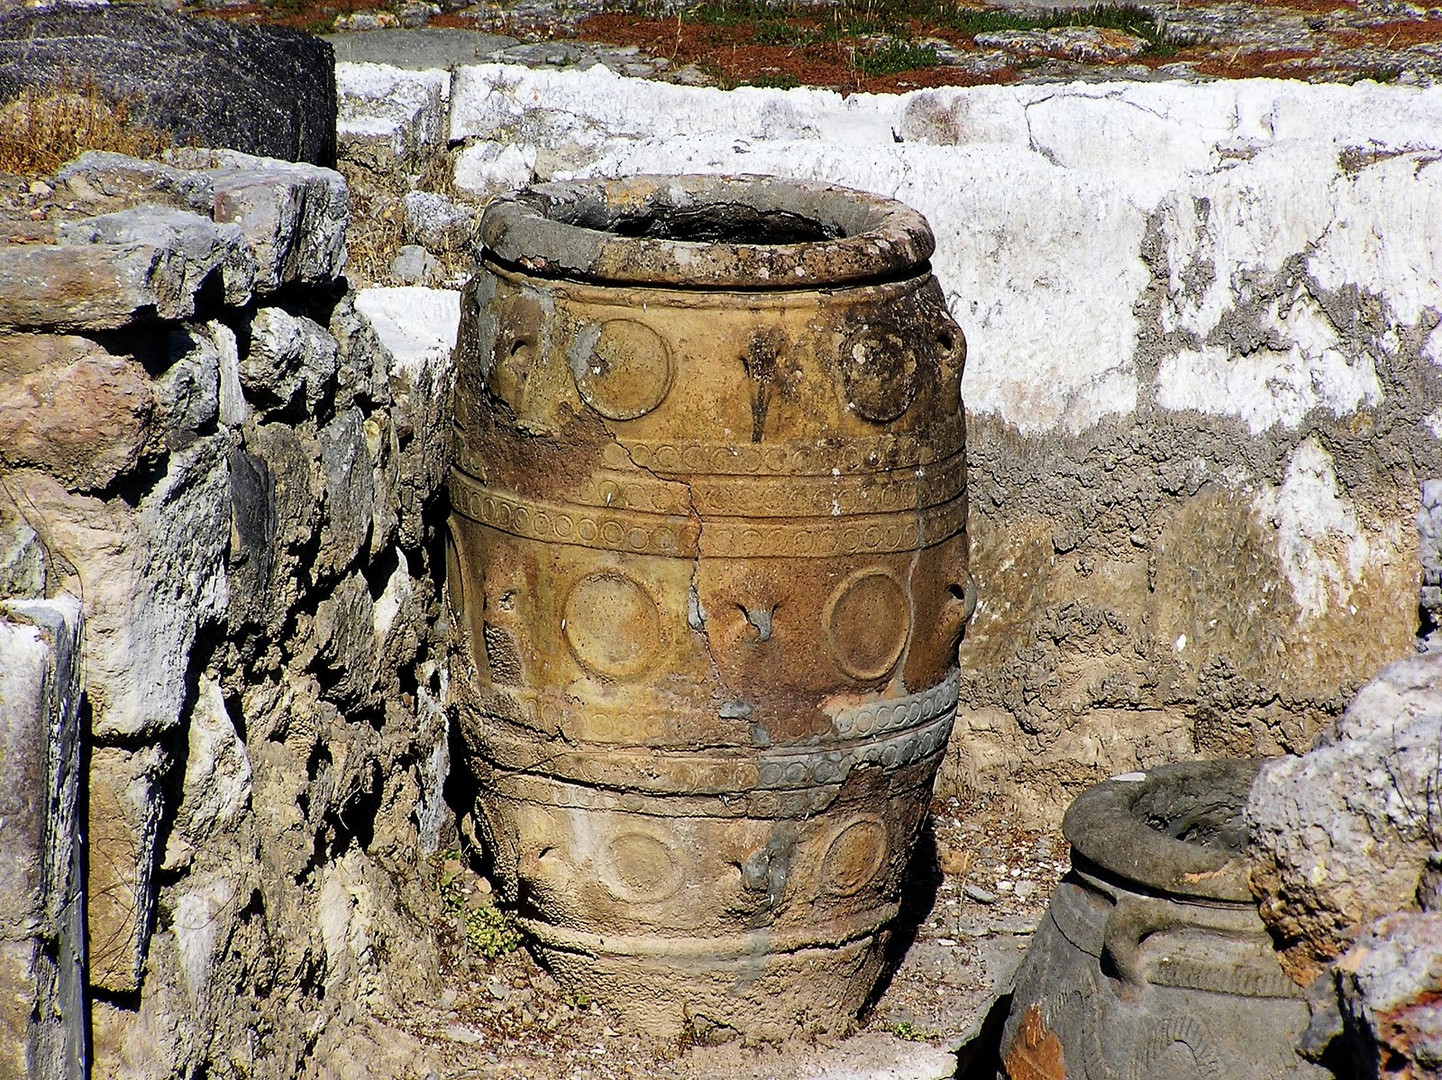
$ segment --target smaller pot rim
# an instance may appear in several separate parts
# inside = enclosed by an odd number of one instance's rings
[[[494,200],[481,218],[480,238],[489,256],[541,276],[611,284],[681,288],[809,289],[902,276],[925,268],[935,246],[932,231],[922,214],[894,199],[837,185],[760,175],[640,175],[625,178],[564,181],[532,186]],[[818,239],[772,244],[750,239],[691,240],[661,236],[623,234],[614,227],[659,215],[696,216],[728,206],[740,207],[755,216],[805,223],[818,229]]]
[[[1176,896],[1232,902],[1252,902],[1245,852],[1205,846],[1173,838],[1147,824],[1135,808],[1142,797],[1182,782],[1199,782],[1216,791],[1238,791],[1240,812],[1246,804],[1247,792],[1263,760],[1250,758],[1184,762],[1154,768],[1134,779],[1114,779],[1092,786],[1076,798],[1064,815],[1062,831],[1075,853],[1117,878]]]

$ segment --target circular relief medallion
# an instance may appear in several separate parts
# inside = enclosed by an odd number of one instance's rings
[[[861,891],[875,876],[885,862],[888,851],[888,833],[883,823],[873,819],[861,819],[849,823],[838,832],[827,847],[822,866],[822,886],[825,892],[847,898]]]
[[[574,656],[582,666],[594,673],[610,677],[623,678],[639,675],[650,666],[660,648],[662,638],[660,612],[650,593],[636,581],[616,571],[602,571],[583,578],[573,586],[563,606],[563,634]]]
[[[634,903],[653,903],[666,899],[678,889],[683,879],[683,867],[668,844],[648,833],[628,832],[614,837],[606,846],[602,864],[598,869],[600,878],[607,889],[616,899]]]
[[[917,328],[877,319],[874,324],[866,324],[847,338],[842,347],[841,364],[849,405],[859,415],[872,423],[883,424],[897,420],[911,407],[918,390]]]
[[[674,376],[674,366],[667,343],[648,326],[631,319],[613,319],[602,323],[599,336],[583,366],[578,365],[574,372],[577,388],[583,399],[602,416],[615,420],[635,419],[654,410],[668,395]]]
[[[893,668],[906,645],[911,625],[910,603],[900,583],[886,570],[863,570],[843,581],[829,602],[824,617],[826,630],[833,655],[842,671],[858,680],[870,680],[884,676]]]

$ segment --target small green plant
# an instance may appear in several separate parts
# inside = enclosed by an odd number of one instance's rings
[[[493,960],[517,950],[521,943],[521,936],[513,918],[495,907],[488,897],[474,894],[463,879],[464,864],[459,851],[453,850],[442,854],[439,882],[439,895],[445,909],[450,913],[461,916],[465,932],[465,943],[469,951],[488,960]]]
[[[790,48],[804,48],[819,40],[819,33],[804,27],[799,27],[783,21],[771,20],[757,24],[752,35],[752,42],[760,45],[783,46]]]
[[[924,1042],[938,1037],[937,1033],[925,1031],[908,1021],[904,1021],[890,1025],[889,1029],[892,1034],[904,1040],[916,1042]]]
[[[864,51],[858,50],[855,57],[856,70],[867,76],[878,76],[933,67],[939,62],[937,50],[933,45],[919,45],[905,41],[889,41],[883,44]]]

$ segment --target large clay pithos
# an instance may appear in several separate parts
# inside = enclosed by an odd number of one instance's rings
[[[776,1038],[848,1024],[872,988],[957,704],[956,648],[970,611],[960,382],[966,347],[927,263],[934,241],[923,218],[896,202],[845,189],[764,178],[640,177],[538,186],[491,205],[482,221],[483,263],[463,294],[458,363],[448,589],[462,643],[455,685],[463,733],[481,783],[478,814],[503,892],[516,902],[533,945],[564,985],[610,1004],[627,1022],[661,1036]]]
[[[1283,973],[1247,883],[1245,805],[1258,760],[1181,763],[1093,786],[1072,803],[1062,827],[1072,846],[1072,869],[1059,885],[1020,969],[1001,1045],[1001,1080],[1319,1080],[1333,1074],[1300,1058],[1295,1048],[1310,1019],[1301,990]]]

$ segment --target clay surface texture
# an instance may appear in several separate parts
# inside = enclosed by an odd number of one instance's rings
[[[454,684],[464,736],[484,778],[480,810],[502,888],[519,902],[529,932],[562,982],[609,1003],[630,1023],[664,1036],[775,1038],[847,1025],[876,981],[908,860],[956,714],[956,647],[970,611],[960,380],[966,348],[926,262],[932,237],[922,217],[891,201],[822,185],[764,180],[638,177],[624,182],[545,185],[494,205],[482,223],[487,258],[463,294],[457,377],[448,587],[463,643]]]
[[[1231,760],[1174,765],[1093,786],[1075,801],[1062,826],[1073,848],[1072,871],[1060,884],[1019,973],[1002,1044],[1002,1080],[1142,1080],[1201,1077],[1235,1080],[1275,1080],[1332,1075],[1298,1057],[1293,1045],[1308,1023],[1308,1006],[1279,965],[1246,884],[1244,805],[1257,761]]]

